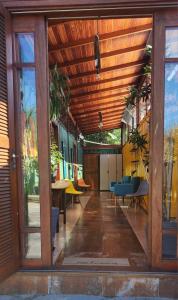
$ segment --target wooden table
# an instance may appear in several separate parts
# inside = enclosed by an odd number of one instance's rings
[[[69,182],[65,180],[60,180],[53,183],[52,184],[52,190],[54,191],[58,191],[58,201],[59,213],[64,215],[63,222],[65,225],[66,223],[66,199],[65,194],[65,192],[63,197],[62,195],[62,208],[63,208],[61,211],[59,203],[60,200],[59,196],[59,192],[63,191],[63,193],[65,189],[69,186]]]

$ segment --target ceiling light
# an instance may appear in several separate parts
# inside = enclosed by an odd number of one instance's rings
[[[96,73],[97,77],[100,73],[101,66],[100,53],[100,43],[98,29],[98,19],[97,21],[97,34],[95,35],[94,42],[94,57],[95,63]]]
[[[103,126],[103,121],[102,112],[98,112],[99,120],[98,128],[99,126],[100,130]]]

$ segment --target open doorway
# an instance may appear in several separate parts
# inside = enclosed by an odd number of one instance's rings
[[[72,183],[80,195],[66,194],[63,188],[63,192],[53,191],[53,206],[60,209],[58,231],[54,237],[53,261],[56,267],[62,269],[117,269],[148,270],[148,248],[147,244],[148,226],[148,190],[137,197],[127,197],[128,194],[135,194],[143,181],[149,183],[149,145],[150,131],[149,127],[151,112],[151,79],[152,17],[145,18],[139,18],[64,20],[48,20],[48,41],[50,80],[51,112],[51,140],[52,148],[51,162],[58,161],[58,167],[54,166],[51,174],[56,176],[58,181]],[[104,191],[100,192],[104,176],[104,171],[109,172],[106,167],[107,161],[111,160],[111,170],[118,164],[113,180],[109,180]],[[89,188],[81,187],[79,182],[84,179]],[[113,181],[117,184],[119,190],[115,193],[112,187]],[[120,193],[120,188],[124,183],[128,190]],[[62,106],[56,105],[57,95],[61,100]]]

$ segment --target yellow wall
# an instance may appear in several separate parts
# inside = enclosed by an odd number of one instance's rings
[[[172,179],[172,187],[171,204],[171,208],[170,217],[172,218],[176,218],[177,214],[178,198],[178,128],[175,128],[170,135],[170,137],[172,137],[174,142],[174,146],[173,157],[170,159],[173,159],[174,163],[173,161]],[[168,199],[167,198],[167,194],[165,190],[166,203],[166,207],[168,207],[168,202],[167,204]],[[167,143],[165,139],[165,148],[166,150]],[[167,168],[165,164],[165,174],[166,172],[166,168]],[[165,157],[166,159],[166,155],[165,153]],[[169,146],[168,147],[169,149]]]
[[[136,174],[135,172],[133,176],[139,176],[143,179],[147,179],[149,182],[149,174],[146,170],[142,161],[143,154],[140,152],[131,152],[132,148],[133,150],[133,145],[127,142],[124,146],[123,149],[123,175],[131,175],[132,171],[136,169]],[[173,133],[174,145],[174,162],[173,166],[172,183],[172,189],[171,208],[170,218],[175,218],[177,214],[178,202],[178,129],[176,128]],[[150,115],[147,115],[142,121],[140,125],[139,126],[139,130],[141,134],[146,134],[147,136],[147,141],[149,142],[149,121]],[[148,207],[148,197],[145,197],[143,202],[143,206],[147,211]],[[130,162],[134,160],[138,160],[139,162],[134,164]],[[148,149],[149,149],[149,145],[148,143],[147,148]]]
[[[123,175],[131,175],[132,173],[132,171],[137,170],[136,171],[133,176],[138,176],[142,178],[142,179],[146,179],[149,180],[149,174],[146,170],[142,161],[142,160],[144,153],[143,153],[140,151],[132,152],[131,150],[133,149],[133,145],[127,142],[124,146],[123,149]],[[146,134],[147,136],[146,138],[148,142],[148,145],[146,145],[148,151],[149,147],[149,124],[150,114],[148,114],[141,122],[139,126],[139,130],[141,134]],[[142,201],[143,205],[143,206],[147,211],[148,203],[148,197],[144,197],[144,201]],[[132,161],[139,161],[134,163]]]

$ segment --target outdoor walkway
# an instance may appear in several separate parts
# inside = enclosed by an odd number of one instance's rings
[[[71,269],[75,270],[78,269],[107,270],[123,270],[144,271],[148,270],[147,259],[145,254],[126,218],[119,206],[116,207],[114,201],[108,192],[102,192],[100,193],[95,193],[88,202],[80,218],[73,229],[72,233],[56,263],[56,267],[62,270]]]

